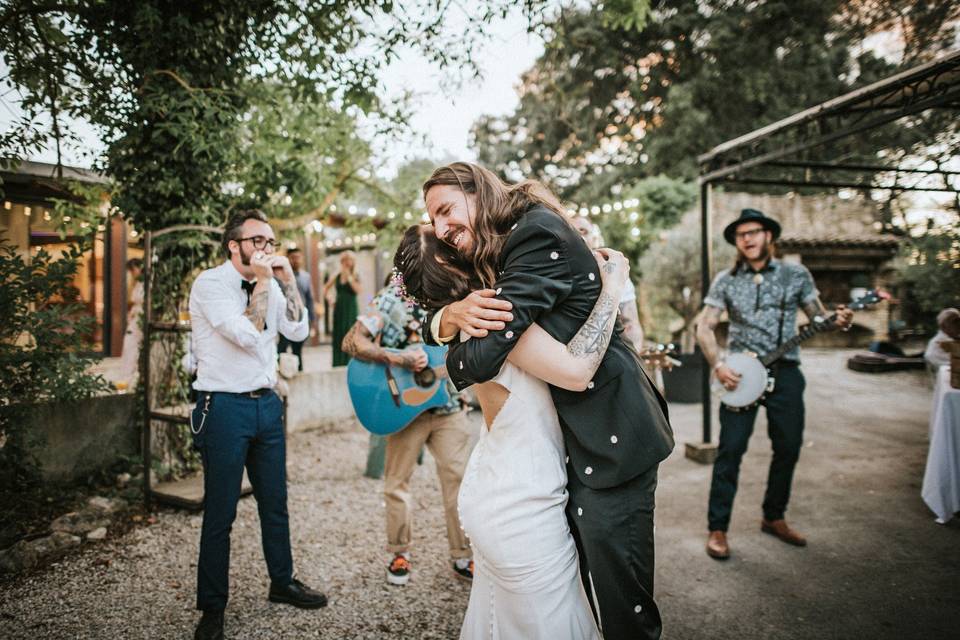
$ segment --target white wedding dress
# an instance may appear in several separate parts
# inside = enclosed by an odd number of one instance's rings
[[[564,513],[568,498],[563,439],[553,401],[547,385],[507,361],[495,381],[511,392],[488,431],[485,427],[465,469],[458,500],[461,523],[471,542],[475,563],[475,575],[460,638],[464,640],[587,640],[600,638],[580,578],[577,551]]]

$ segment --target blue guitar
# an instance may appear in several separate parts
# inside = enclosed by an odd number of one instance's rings
[[[445,364],[446,346],[418,345],[407,348],[422,348],[428,357],[427,367],[416,373],[401,367],[363,361],[355,358],[348,363],[347,380],[351,400],[359,421],[370,432],[379,435],[388,435],[400,431],[426,410],[446,405],[450,400],[444,380],[447,376]],[[386,349],[398,354],[400,350]]]

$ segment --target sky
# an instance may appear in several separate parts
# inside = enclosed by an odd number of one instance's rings
[[[411,133],[402,139],[388,142],[373,141],[378,157],[378,173],[388,179],[407,158],[426,157],[439,160],[450,158],[472,160],[477,159],[468,144],[471,125],[483,114],[500,115],[512,112],[519,102],[515,88],[523,72],[531,67],[544,48],[540,38],[526,33],[527,21],[519,11],[513,11],[510,15],[487,26],[487,39],[473,57],[479,62],[481,77],[450,88],[450,71],[443,71],[411,50],[404,51],[398,60],[383,69],[380,75],[387,98],[400,96],[406,89],[414,93]],[[92,154],[103,150],[96,133],[87,123],[73,121],[71,125],[83,141],[83,150],[68,149],[63,163],[89,168]],[[6,129],[19,113],[16,103],[16,93],[4,88],[0,93],[0,130]],[[33,155],[28,159],[45,162],[56,162],[56,155],[52,148]],[[0,77],[5,76],[5,66],[0,61]]]

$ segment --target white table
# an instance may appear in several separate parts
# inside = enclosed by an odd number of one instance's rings
[[[922,496],[927,505],[937,515],[936,522],[942,524],[950,520],[956,512],[960,512],[960,389],[953,389],[950,385],[950,370],[948,366],[941,366],[937,374],[930,420],[930,443],[922,490]]]

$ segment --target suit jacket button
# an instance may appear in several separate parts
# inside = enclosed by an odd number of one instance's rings
[[[592,389],[596,386],[595,385],[594,381],[590,381],[587,385],[587,389]]]
[[[589,466],[585,468],[584,473],[587,475],[591,475],[593,472],[593,468]]]
[[[612,435],[610,438],[610,442],[613,444],[617,444],[618,440],[618,438],[616,435]]]
[[[634,608],[635,613],[639,613],[638,614],[642,612],[642,606],[640,605],[636,605]]]
[[[514,337],[514,333],[512,330],[508,330],[505,334],[505,337],[508,339],[512,339],[513,335]]]
[[[555,251],[553,251],[552,253],[551,251],[550,257],[551,259],[556,260],[559,258],[559,253]]]
[[[582,516],[583,512],[583,509],[579,507],[578,506],[577,512],[578,516]]]

